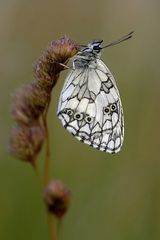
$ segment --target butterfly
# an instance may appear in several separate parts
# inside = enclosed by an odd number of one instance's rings
[[[82,47],[72,59],[72,67],[61,92],[57,114],[58,118],[60,119],[63,126],[74,136],[79,140],[99,150],[111,153],[115,153],[119,152],[122,146],[124,138],[124,123],[123,110],[119,92],[113,76],[108,68],[100,58],[102,49],[115,45],[132,37],[133,31],[118,40],[103,47],[101,45],[104,40],[95,40],[86,45],[79,45]]]

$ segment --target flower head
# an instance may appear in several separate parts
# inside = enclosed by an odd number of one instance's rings
[[[58,180],[54,181],[50,181],[46,187],[44,191],[44,198],[48,211],[53,214],[58,218],[62,218],[65,214],[68,209],[69,205],[70,205],[71,193],[70,189],[69,189],[64,185],[62,181]]]

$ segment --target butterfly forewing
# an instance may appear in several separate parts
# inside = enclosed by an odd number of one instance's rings
[[[62,123],[65,128],[71,133],[79,140],[97,149],[111,153],[115,153],[120,150],[123,142],[124,130],[123,111],[121,102],[118,90],[113,76],[105,64],[100,60],[98,56],[93,55],[91,59],[87,59],[85,65],[82,64],[81,59],[75,57],[74,64],[74,69],[70,71],[63,88],[61,93],[58,110],[58,116]],[[78,60],[78,64],[76,64],[77,58]],[[84,51],[82,56],[85,56]]]

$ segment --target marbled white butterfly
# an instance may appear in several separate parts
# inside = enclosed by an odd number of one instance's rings
[[[109,153],[117,153],[121,149],[124,137],[124,127],[123,110],[119,93],[113,76],[107,66],[100,60],[101,50],[107,47],[112,46],[130,38],[131,38],[133,32],[131,32],[116,41],[102,47],[101,45],[103,41],[101,40],[95,40],[91,42],[86,46],[82,45],[80,50],[72,59],[73,68],[70,72],[66,80],[63,88],[60,97],[57,115],[61,121],[63,126],[79,140],[99,150],[108,152]]]

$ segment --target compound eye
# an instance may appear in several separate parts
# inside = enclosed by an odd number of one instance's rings
[[[72,116],[73,114],[73,110],[69,109],[67,109],[66,112],[67,115],[68,113],[68,116]]]
[[[88,116],[85,117],[85,121],[88,123],[92,123],[93,121],[93,117],[92,117],[88,115]]]
[[[104,114],[109,114],[110,113],[110,109],[108,105],[107,107],[104,107],[103,112],[104,110]]]
[[[74,115],[74,119],[78,120],[79,121],[83,119],[83,113],[75,113]]]
[[[111,104],[110,106],[110,110],[113,112],[117,110],[117,105],[115,104]]]
[[[100,48],[100,47],[95,45],[93,48],[93,50],[98,50],[99,52]]]

